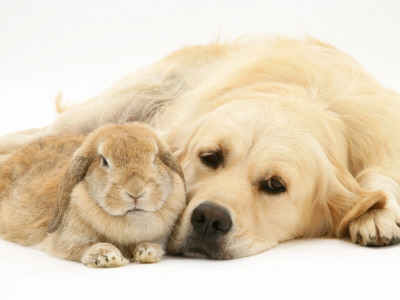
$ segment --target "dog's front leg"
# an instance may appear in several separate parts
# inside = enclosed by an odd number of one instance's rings
[[[159,115],[165,105],[173,100],[184,92],[186,88],[183,79],[175,68],[170,68],[168,62],[153,65],[148,68],[130,75],[113,86],[100,95],[79,105],[68,108],[55,118],[52,124],[43,128],[22,132],[12,133],[0,138],[0,155],[6,154],[32,141],[45,136],[66,134],[64,133],[86,134],[107,123],[118,123],[122,124],[131,121],[138,121],[151,123],[153,119]]]
[[[34,136],[46,130],[46,128],[35,128],[27,130],[12,133],[8,134],[5,135],[0,137],[0,161],[1,161],[5,160],[10,152],[21,147],[29,142],[34,139]]]
[[[400,197],[400,185],[394,180],[387,176],[371,170],[367,170],[359,175],[357,179],[361,187],[366,190],[371,191],[382,190],[386,197],[386,203],[383,207],[377,208],[372,208],[362,215],[350,222],[349,227],[350,236],[353,242],[365,246],[369,246],[376,247],[396,244],[400,242],[400,207],[399,203]]]
[[[125,109],[131,106],[134,101],[134,96],[127,98],[105,99],[103,95],[96,99],[67,109],[55,118],[52,124],[46,127],[11,133],[0,137],[0,155],[5,155],[41,137],[59,135],[68,133],[79,134],[86,134],[94,130],[100,126],[109,123],[119,123],[121,118],[124,114]]]

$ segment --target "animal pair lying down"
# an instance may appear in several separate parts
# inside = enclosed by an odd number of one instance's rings
[[[166,249],[172,254],[217,259],[229,259],[248,256],[264,251],[281,242],[297,238],[326,236],[351,239],[355,243],[365,246],[385,246],[399,243],[400,237],[400,95],[383,87],[349,56],[329,45],[314,39],[296,40],[277,38],[253,41],[238,41],[230,44],[187,47],[124,79],[97,97],[77,106],[65,108],[51,125],[43,128],[9,134],[0,138],[0,153],[4,156],[0,168],[0,235],[8,240],[42,249],[56,256],[81,262],[89,266],[106,267],[125,265],[130,259],[139,262],[158,262]]]

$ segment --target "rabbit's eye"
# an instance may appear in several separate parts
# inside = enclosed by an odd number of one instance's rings
[[[106,167],[110,167],[109,166],[108,162],[104,156],[100,155],[101,157],[102,163],[101,161],[102,166]]]

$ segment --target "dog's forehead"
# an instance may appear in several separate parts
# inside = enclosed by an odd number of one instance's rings
[[[296,148],[307,143],[307,140],[313,137],[312,132],[312,122],[306,117],[302,117],[300,113],[296,113],[296,109],[292,107],[288,108],[283,104],[261,100],[257,101],[251,100],[238,100],[224,105],[212,112],[204,121],[199,131],[199,134],[210,141],[222,138],[226,138],[232,136],[233,144],[239,142],[248,146],[259,145],[263,148],[265,143],[272,145],[275,144],[279,149],[283,145],[291,144]]]
[[[227,103],[212,111],[209,115],[210,122],[219,122],[221,128],[226,127],[234,127],[238,129],[257,131],[265,132],[271,130],[275,130],[284,131],[296,129],[299,125],[303,127],[310,120],[302,119],[301,115],[304,110],[294,101],[282,101],[275,99],[267,99],[258,99],[238,100]]]
[[[311,121],[301,114],[301,109],[297,115],[296,107],[277,104],[264,101],[237,101],[231,104],[223,106],[216,110],[205,119],[197,134],[196,145],[201,148],[214,148],[219,147],[226,148],[226,152],[233,157],[239,157],[250,161],[254,161],[258,168],[266,168],[262,165],[280,164],[291,165],[301,165],[312,158],[317,160],[321,153],[320,148],[314,135]]]

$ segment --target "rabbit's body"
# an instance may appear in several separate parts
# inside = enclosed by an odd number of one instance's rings
[[[0,164],[0,235],[4,238],[23,245],[34,246],[59,257],[82,262],[90,266],[116,266],[125,264],[127,260],[122,256],[129,257],[133,256],[138,262],[151,262],[158,261],[163,253],[163,247],[179,214],[185,205],[184,184],[180,169],[165,146],[147,126],[136,124],[120,125],[109,125],[99,129],[87,137],[70,135],[59,137],[51,137],[32,143],[17,151],[7,160]]]
[[[24,245],[32,246],[42,242],[47,236],[48,227],[52,218],[59,184],[75,150],[77,150],[85,138],[82,136],[77,137],[70,135],[59,137],[48,137],[28,145],[17,151],[7,160],[0,165],[0,235],[6,239]]]

